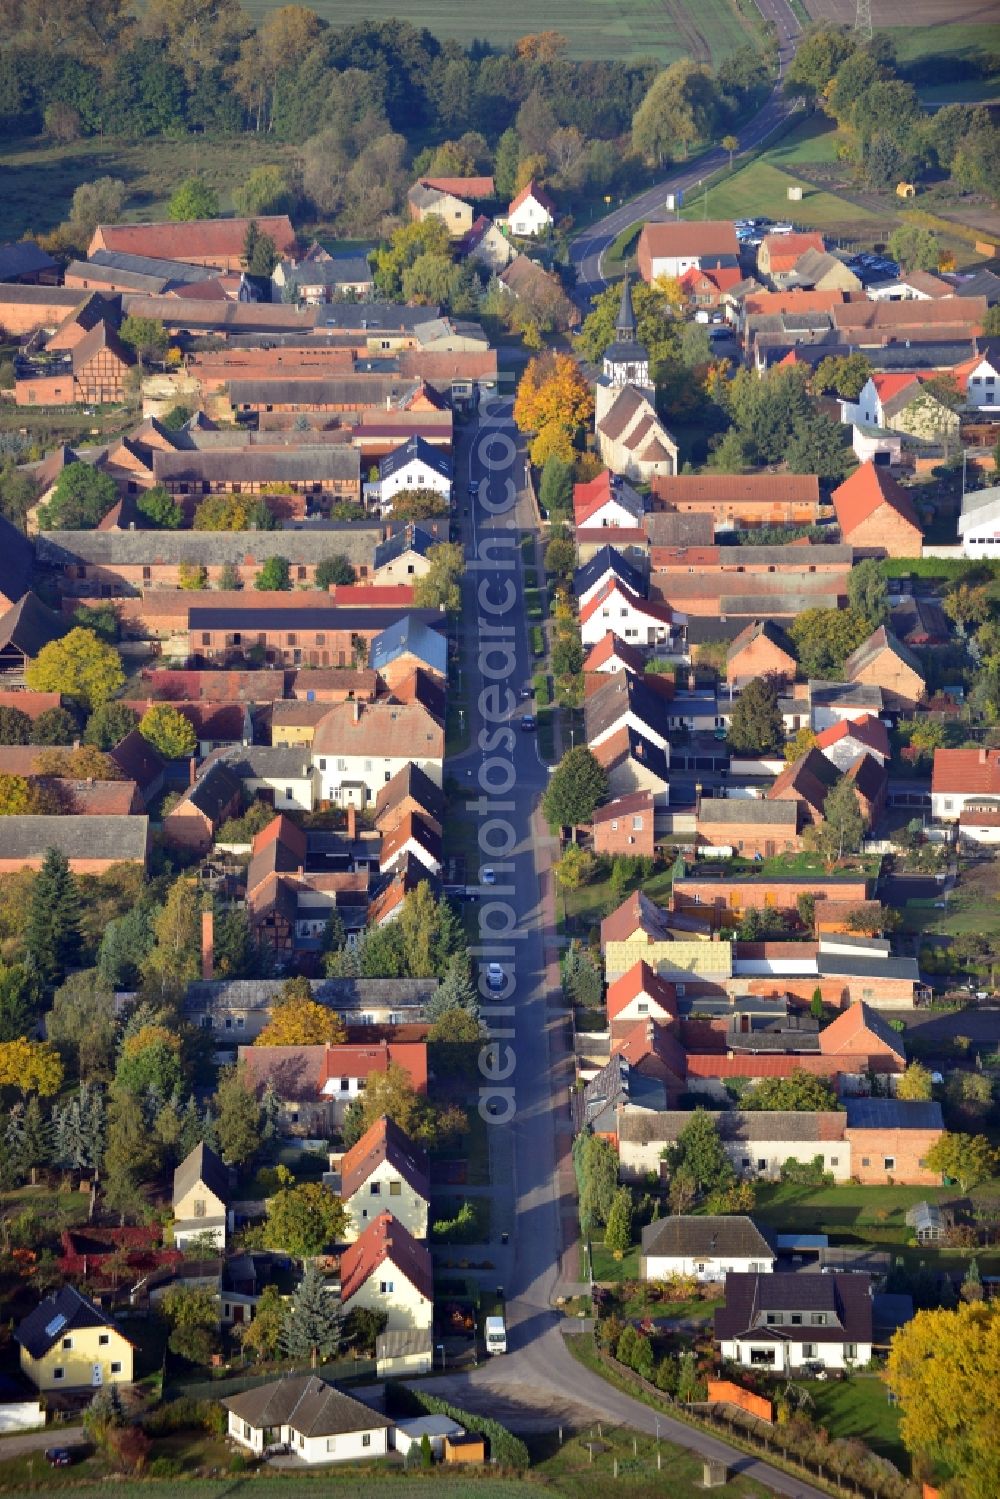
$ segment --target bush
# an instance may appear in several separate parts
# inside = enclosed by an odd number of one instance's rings
[[[798,1185],[814,1187],[834,1185],[834,1175],[824,1169],[824,1159],[822,1155],[818,1155],[808,1162],[802,1162],[791,1160],[785,1161],[780,1168],[780,1181]]]
[[[222,1407],[213,1401],[196,1399],[190,1396],[182,1396],[151,1411],[143,1422],[144,1429],[151,1437],[160,1437],[184,1430],[201,1430],[217,1436],[223,1436],[227,1428],[227,1416]]]
[[[437,1220],[432,1223],[431,1236],[433,1240],[464,1244],[482,1242],[488,1232],[488,1225],[486,1221],[488,1210],[484,1201],[478,1200],[463,1202],[454,1218]]]
[[[541,657],[545,655],[544,633],[541,626],[537,625],[533,625],[530,630],[531,644],[532,655],[536,657]]]
[[[161,1456],[152,1460],[147,1470],[149,1477],[159,1479],[174,1479],[183,1477],[185,1472],[184,1463],[169,1457]]]

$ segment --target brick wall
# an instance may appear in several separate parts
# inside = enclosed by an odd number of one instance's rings
[[[709,1380],[707,1384],[707,1397],[709,1402],[734,1405],[761,1420],[773,1424],[774,1418],[774,1409],[772,1401],[756,1395],[729,1381]]]
[[[765,907],[769,905],[781,910],[794,910],[798,894],[810,893],[817,897],[817,912],[821,911],[823,900],[861,904],[866,900],[867,880],[862,879],[826,882],[819,876],[809,883],[792,885],[780,880],[741,880],[737,878],[707,879],[688,878],[674,888],[669,908],[676,911],[691,910],[707,914],[710,909],[729,910],[737,917],[747,906]]]
[[[856,682],[882,687],[887,706],[911,710],[924,695],[925,684],[919,675],[913,671],[892,652],[884,649],[877,658],[854,677]]]
[[[642,823],[642,828],[635,828],[633,815],[625,815],[613,820],[604,820],[594,825],[593,844],[595,852],[603,854],[620,854],[652,857],[654,850],[654,813],[650,810],[637,815]]]
[[[842,539],[857,548],[883,553],[891,557],[917,557],[921,556],[922,534],[888,505],[880,505],[877,510]]]
[[[883,1185],[892,1182],[905,1185],[940,1186],[940,1174],[922,1166],[921,1162],[941,1134],[939,1130],[893,1129],[861,1129],[848,1127],[845,1132],[852,1149],[852,1174],[864,1185]],[[891,1168],[885,1165],[887,1158],[893,1162]]]
[[[794,678],[796,667],[795,661],[765,636],[758,636],[727,663],[727,681],[733,682],[740,678],[750,678],[771,673],[777,674],[790,680]]]
[[[743,856],[751,858],[758,854],[762,857],[772,857],[783,852],[798,850],[801,841],[789,824],[727,823],[707,827],[699,820],[697,826],[697,841],[699,845],[715,847],[730,847]]]

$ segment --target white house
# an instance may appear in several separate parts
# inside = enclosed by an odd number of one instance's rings
[[[872,1288],[870,1275],[857,1273],[811,1274],[780,1272],[770,1274],[732,1273],[725,1281],[726,1301],[715,1313],[715,1338],[723,1358],[743,1365],[784,1373],[817,1363],[830,1370],[865,1366],[871,1361],[873,1334]]]
[[[608,632],[612,632],[627,644],[643,645],[670,644],[677,626],[686,623],[686,617],[676,613],[666,605],[649,602],[636,596],[612,574],[580,612],[581,638],[585,646],[593,646],[603,639]]]
[[[339,1161],[339,1194],[350,1219],[344,1237],[352,1243],[381,1212],[387,1211],[403,1225],[414,1239],[424,1240],[427,1236],[430,1192],[426,1152],[414,1145],[394,1121],[382,1116]]]
[[[555,204],[543,188],[531,180],[513,199],[508,207],[507,223],[510,233],[517,237],[534,237],[548,231],[555,222]]]
[[[656,1220],[643,1228],[641,1242],[641,1276],[647,1280],[664,1279],[672,1275],[693,1276],[700,1281],[718,1281],[733,1273],[765,1274],[773,1271],[776,1254],[770,1242],[748,1216],[697,1216],[678,1215]]]
[[[414,436],[380,460],[378,482],[365,486],[366,497],[376,501],[384,513],[391,511],[394,498],[402,491],[417,489],[431,490],[449,502],[452,498],[452,471],[450,459],[420,436]]]
[[[965,494],[962,503],[962,512],[958,521],[958,530],[964,555],[971,558],[1000,559],[1000,483],[987,488]]]
[[[771,1111],[746,1111],[728,1110],[710,1113],[731,1164],[739,1176],[778,1181],[782,1165],[788,1162],[808,1163],[820,1156],[823,1170],[841,1182],[851,1179],[851,1145],[845,1134],[846,1116],[843,1112]],[[618,1134],[621,1180],[638,1183],[650,1172],[661,1174],[663,1149],[673,1144],[691,1119],[690,1111],[669,1111],[642,1114],[627,1107],[619,1117]]]
[[[648,284],[660,277],[679,278],[692,269],[713,269],[723,266],[737,266],[739,262],[739,248],[733,223],[729,221],[672,220],[663,222],[650,222],[643,226],[637,246],[637,266],[642,277]]]
[[[962,365],[962,369],[967,371],[965,378],[966,400],[967,408],[971,410],[995,410],[1000,404],[1000,339],[980,340],[980,354],[972,360],[971,366]]]
[[[363,809],[374,803],[383,786],[410,763],[417,765],[439,788],[443,784],[444,729],[420,702],[397,703],[390,700],[363,704],[356,700],[334,705],[317,726],[311,750],[319,781],[319,797],[336,805]]]
[[[358,1306],[387,1314],[387,1331],[406,1330],[430,1330],[433,1320],[433,1273],[430,1251],[420,1243],[388,1212],[382,1212],[343,1253],[341,1259],[341,1305],[345,1315]]]
[[[240,1446],[260,1457],[270,1448],[283,1444],[304,1463],[313,1465],[386,1456],[394,1424],[384,1416],[313,1375],[293,1375],[244,1392],[220,1402],[228,1412],[228,1436]]]
[[[996,802],[1000,809],[1000,749],[977,748],[961,749],[935,749],[931,783],[931,808],[934,821],[957,822],[970,802],[982,809],[985,799]]]
[[[610,1023],[633,1023],[651,1020],[668,1027],[678,1014],[675,984],[659,976],[644,960],[640,961],[608,985],[606,1000],[607,1015]]]

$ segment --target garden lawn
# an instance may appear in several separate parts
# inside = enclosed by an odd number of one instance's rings
[[[754,1215],[783,1232],[821,1232],[838,1239],[904,1244],[910,1232],[905,1223],[905,1212],[916,1203],[924,1200],[936,1202],[956,1197],[955,1189],[899,1186],[860,1186],[852,1184],[818,1187],[803,1186],[791,1183],[757,1183]]]
[[[620,1260],[616,1259],[612,1251],[608,1250],[602,1241],[592,1240],[593,1278],[595,1282],[616,1282],[626,1280],[636,1280],[639,1275],[639,1246],[635,1245],[626,1252]],[[581,1278],[586,1279],[587,1263],[586,1246],[581,1248]]]
[[[809,164],[830,164],[837,160],[838,131],[834,121],[820,112],[810,116],[762,153],[761,160],[780,169],[791,169],[796,163]]]
[[[896,1464],[903,1472],[907,1471],[908,1459],[899,1435],[899,1409],[889,1403],[887,1386],[875,1375],[856,1375],[845,1381],[795,1381],[799,1386],[807,1388],[814,1406],[807,1412],[816,1424],[827,1429],[832,1437],[860,1439],[878,1455]]]
[[[771,161],[759,158],[704,192],[691,191],[681,215],[690,219],[733,219],[743,216],[765,214],[777,220],[791,217],[798,226],[831,230],[842,238],[864,238],[867,223],[881,227],[885,223],[866,210],[835,195],[816,188],[773,165]],[[801,202],[788,202],[788,188],[793,185],[804,188]]]
[[[995,931],[1000,924],[1000,863],[988,862],[961,870],[957,888],[948,894],[944,909],[938,909],[934,901],[909,902],[903,909],[904,931],[932,936],[955,937],[963,934]]]
[[[624,895],[618,897],[612,891],[610,875],[575,890],[565,891],[559,890],[557,897],[557,912],[560,919],[565,911],[567,932],[571,935],[585,937],[590,927],[599,923],[608,911],[614,909],[637,885],[630,883]],[[662,904],[668,899],[672,883],[673,871],[669,865],[641,883],[642,891],[653,901]]]

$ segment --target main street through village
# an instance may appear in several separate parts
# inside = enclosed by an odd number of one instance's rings
[[[506,1229],[509,1244],[491,1243],[490,1259],[506,1297],[509,1352],[465,1373],[445,1374],[430,1386],[462,1406],[487,1412],[520,1431],[552,1430],[557,1424],[603,1420],[661,1437],[705,1457],[716,1457],[777,1493],[804,1499],[822,1499],[817,1489],[625,1395],[580,1364],[569,1351],[556,1300],[576,1290],[575,1199],[570,1153],[569,1091],[573,1076],[570,1021],[560,994],[551,863],[558,850],[541,817],[538,801],[548,778],[534,734],[520,731],[518,692],[532,673],[521,551],[515,545],[513,571],[468,568],[459,633],[470,748],[449,761],[447,774],[459,784],[478,832],[478,770],[484,758],[477,736],[485,726],[477,700],[487,683],[479,667],[480,631],[488,641],[489,620],[479,605],[479,582],[489,578],[496,599],[507,576],[513,580],[516,600],[506,619],[514,624],[514,668],[508,683],[516,699],[510,715],[515,786],[506,798],[517,844],[508,862],[483,855],[496,870],[497,884],[482,893],[508,901],[516,914],[518,932],[512,993],[515,1070],[504,1085],[513,1087],[515,1110],[512,1120],[489,1124],[495,1242]],[[526,485],[526,452],[512,421],[512,401],[501,398],[463,429],[456,451],[456,480],[469,491],[462,527],[468,565],[492,550],[483,541],[538,535],[537,513]],[[501,514],[490,513],[503,504],[508,479],[513,481],[517,500]]]

